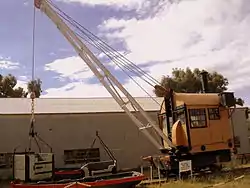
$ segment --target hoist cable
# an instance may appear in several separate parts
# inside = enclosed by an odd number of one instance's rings
[[[56,13],[64,20],[68,22],[75,27],[84,34],[86,35],[91,42],[90,42],[82,36],[79,34],[75,32],[76,35],[87,42],[89,44],[93,46],[101,51],[123,71],[130,79],[136,83],[138,87],[139,87],[151,98],[158,104],[160,105],[158,101],[153,98],[134,78],[130,75],[126,73],[126,72],[122,67],[128,68],[127,69],[131,72],[136,73],[135,69],[129,67],[129,64],[126,65],[126,62],[120,62],[120,64],[123,64],[123,66],[119,65],[119,62],[117,59],[110,56],[109,53],[115,53],[115,52],[119,55],[118,58],[121,57],[125,57],[111,47],[109,46],[103,41],[88,30],[80,24],[74,20],[72,18],[62,11],[55,5],[51,2],[52,6],[62,13]],[[131,62],[132,66],[133,65],[139,70],[145,74],[142,75],[138,77],[143,80],[148,84],[153,87],[154,87],[154,85],[142,77],[149,75],[139,67],[134,64]],[[89,33],[87,33],[79,28],[77,25],[78,25],[88,32]],[[102,46],[102,44],[100,42],[104,43],[105,45]],[[158,80],[157,82],[156,80],[157,84],[159,84]],[[109,49],[112,49],[110,52]],[[95,39],[91,38],[94,37]],[[128,61],[130,60],[125,59]],[[105,50],[106,48],[106,52]]]
[[[123,68],[123,67],[125,68],[136,75],[136,76],[140,76],[138,77],[143,80],[149,85],[153,87],[154,87],[154,85],[144,78],[142,77],[145,75],[140,75],[135,71],[136,70],[132,68],[122,62],[121,62],[114,57],[111,57],[109,54],[109,52],[107,52],[104,50],[102,49],[104,48],[99,45],[101,44],[96,43],[96,41],[89,36],[86,36],[91,40],[92,44],[87,41],[87,42],[95,47],[101,51],[114,63],[128,76],[131,78],[132,77],[128,74],[126,72]],[[83,37],[78,34],[77,34],[79,37],[85,40],[87,40],[83,38]],[[123,65],[120,65],[121,64]]]
[[[32,78],[31,79],[31,91],[30,95],[31,101],[31,121],[29,135],[29,145],[28,152],[31,152],[31,140],[33,138],[38,148],[39,152],[40,154],[41,152],[41,148],[39,144],[38,140],[47,146],[50,150],[52,153],[52,147],[39,136],[35,130],[35,124],[34,126],[35,120],[35,97],[36,99],[35,91],[36,87],[35,76],[35,43],[36,25],[36,9],[34,5],[33,13],[32,38],[32,70],[31,74]]]
[[[93,39],[90,34],[89,36],[86,32],[82,31],[80,32],[84,33],[88,38],[92,38],[90,40],[94,41],[98,43],[99,43],[99,50],[100,50],[105,53],[110,59],[110,60],[114,61],[115,58],[116,62],[120,62],[124,67],[125,68],[126,68],[130,71],[136,73],[136,69],[137,70],[137,74],[143,76],[148,77],[148,75],[145,71],[141,72],[143,71],[137,66],[132,66],[132,64],[126,63],[125,57],[120,53],[116,51],[108,49],[110,48],[106,46],[101,44],[100,41],[102,41],[98,38],[99,39]],[[149,85],[154,86],[153,84],[148,81],[147,81],[144,79]],[[151,78],[147,78],[152,82],[154,82]],[[109,55],[107,54],[110,54],[114,56],[112,57]],[[93,36],[94,35],[91,35],[95,38],[97,38]],[[106,50],[106,53],[105,52]],[[123,58],[125,59],[122,59]],[[116,64],[117,66],[117,63]]]
[[[36,10],[34,6],[33,13],[33,20],[32,35],[32,82],[35,78],[35,37],[36,21]]]
[[[112,56],[108,55],[109,53],[114,54],[114,52],[109,50],[107,46],[103,45],[99,42],[99,45],[94,45],[92,44],[94,47],[98,49],[106,55],[112,61],[117,65],[114,61],[114,59],[116,60],[116,62],[119,60],[116,59],[118,58],[120,59],[122,55],[120,54],[117,55],[119,56],[115,55],[117,54],[113,55],[117,57],[117,58],[110,57]],[[71,21],[63,16],[59,13],[57,14],[59,15],[71,24],[76,27],[81,31],[81,33],[85,34],[92,42],[92,43],[96,43],[96,41],[101,41],[102,40],[98,38],[98,40],[93,39],[90,35],[83,31],[79,29],[79,27],[74,25]],[[135,72],[137,71],[134,70],[139,69],[139,67],[136,67],[136,69],[133,67],[130,68],[128,63],[127,62],[127,66],[123,59],[123,62],[119,61],[121,63],[119,64],[121,64],[131,72],[137,73]],[[153,87],[154,87],[154,85],[148,81],[140,77],[142,79],[146,82]],[[83,39],[87,41],[87,40],[83,38],[84,37],[77,33],[78,36]],[[145,73],[140,75],[141,76],[147,76],[147,73],[143,72]],[[120,66],[119,66],[120,68],[122,67]],[[106,50],[107,52],[104,51]],[[118,53],[120,52],[115,52]],[[139,75],[138,72],[137,74]],[[94,36],[93,34],[92,36]],[[95,37],[96,39],[96,36]],[[140,74],[140,71],[139,72]]]
[[[121,62],[115,57],[111,57],[113,56],[109,55],[109,52],[105,51],[104,47],[102,47],[100,43],[96,41],[89,36],[87,36],[90,40],[92,42],[90,42],[82,36],[80,34],[76,33],[76,35],[80,37],[80,38],[84,40],[89,44],[93,46],[98,49],[103,53],[115,64],[128,76],[131,78],[132,77],[128,75],[124,69],[124,68],[128,70],[131,73],[133,73],[141,79],[143,80],[149,85],[153,87],[154,87],[154,85],[144,78],[142,77],[145,75],[140,75],[135,71],[136,70],[132,68],[125,64],[123,63],[125,62]]]
[[[93,43],[91,43],[85,39],[80,35],[77,33],[78,36],[82,39],[89,43],[91,45],[103,52],[106,56],[122,70],[125,74],[131,78],[132,77],[128,74],[126,72],[123,68],[123,67],[128,69],[126,70],[128,70],[133,73],[137,76],[143,76],[139,78],[143,80],[147,83],[147,84],[153,87],[154,87],[154,85],[144,78],[142,77],[145,75],[136,75],[137,74],[135,70],[129,67],[125,64],[122,62],[118,63],[120,62],[114,57],[114,58],[109,55],[109,52],[104,51],[103,49],[104,48],[99,45],[101,44],[96,44],[96,41],[91,38],[92,37],[87,36],[91,41]],[[121,64],[123,65],[120,65]]]
[[[132,76],[126,73],[126,72],[116,59],[111,57],[107,52],[103,51],[103,53],[113,61],[126,75],[132,79]],[[82,39],[84,40],[91,45],[99,49],[101,49],[97,43],[96,45],[94,41],[91,42],[93,43],[91,43],[78,34],[76,35],[78,36]],[[153,86],[152,84],[143,78],[140,79],[142,79],[147,83],[152,86]],[[130,68],[126,68],[130,70],[130,72],[132,72],[137,73],[132,69]]]
[[[92,33],[87,29],[80,24],[60,9],[52,2],[48,0],[47,0],[52,6],[60,12],[66,17],[67,17],[71,24],[82,32],[84,33],[83,29],[84,30],[86,31],[95,38],[99,41],[101,41],[106,47],[106,48],[110,49],[111,52],[118,54],[118,58],[123,58],[128,62],[130,63],[130,66],[138,70],[138,72],[140,72],[144,74],[144,76],[149,77],[149,79],[155,83],[156,84],[160,84],[159,82],[143,70],[132,62],[125,57],[120,53],[118,52],[110,46],[105,42],[98,37]],[[83,30],[82,30],[78,27],[81,27]]]
[[[131,75],[127,74],[125,70],[118,64],[114,62],[130,79],[135,82],[136,85],[140,88],[153,100],[158,104],[161,105],[151,94],[150,96],[150,93],[146,91],[147,90],[143,88]],[[153,86],[153,85],[146,80],[142,78],[140,79],[142,79],[150,85]],[[102,52],[106,54],[105,55],[109,56],[106,52]],[[133,72],[133,68],[131,71]],[[83,38],[80,36],[79,36],[79,37]],[[87,41],[86,41],[86,42],[90,43]],[[114,59],[113,61],[115,61]]]
[[[31,82],[31,91],[32,89],[30,96],[31,94],[31,122],[29,136],[29,153],[31,150],[31,138],[34,138],[36,143],[40,153],[41,151],[41,149],[37,140],[35,136],[36,136],[34,125],[35,117],[34,112],[35,94],[34,87],[35,81],[34,83],[35,77],[35,37],[36,19],[36,9],[37,8],[33,7],[33,16],[32,33],[32,68],[31,77],[32,75]]]
[[[127,74],[125,70],[123,68],[119,63],[118,61],[117,63],[117,59],[114,58],[114,60],[104,49],[103,51],[101,46],[100,48],[100,44],[96,44],[96,40],[92,39],[92,37],[87,34],[86,34],[89,39],[92,42],[90,42],[82,36],[80,34],[76,33],[75,34],[89,44],[93,46],[101,51],[108,57],[123,71],[131,80],[135,82],[136,85],[140,88],[155,102],[159,105],[161,105],[157,100],[138,83],[131,75]],[[143,80],[148,84],[153,87],[154,87],[154,85],[142,77],[138,77]],[[135,70],[131,68],[127,67],[127,68],[130,72],[134,72],[136,74]],[[65,19],[66,21],[68,21],[67,18],[65,18],[61,15],[60,14],[59,12],[58,15]],[[126,63],[124,66],[126,67]]]

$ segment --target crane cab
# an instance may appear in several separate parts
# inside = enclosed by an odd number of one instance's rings
[[[233,134],[230,119],[230,114],[229,107],[235,104],[233,102],[234,98],[233,93],[224,93],[220,94],[210,93],[176,93],[171,91],[170,95],[166,97],[161,107],[159,118],[160,126],[175,146],[181,151],[191,154],[194,165],[199,167],[212,164],[219,162],[227,162],[231,160],[231,153],[233,146],[232,140]]]

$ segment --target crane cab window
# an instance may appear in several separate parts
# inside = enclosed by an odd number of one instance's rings
[[[178,106],[174,112],[176,119],[181,121],[182,124],[186,124],[185,108],[184,106],[183,106],[179,106],[179,108]]]
[[[220,115],[219,108],[208,108],[208,112],[209,120],[219,120],[220,119]]]
[[[202,128],[207,127],[206,114],[206,110],[205,108],[201,108],[199,109],[189,109],[190,123],[191,128]]]

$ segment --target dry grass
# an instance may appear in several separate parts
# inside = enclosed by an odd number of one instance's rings
[[[250,186],[250,170],[244,171],[239,170],[244,166],[245,167],[249,167],[250,165],[248,164],[246,165],[241,165],[241,167],[237,170],[232,173],[228,174],[219,174],[211,176],[209,176],[201,178],[195,178],[187,180],[170,181],[170,182],[163,184],[159,185],[151,185],[146,187],[149,188],[159,188],[157,187],[166,188],[206,188],[214,186],[214,187],[223,188],[234,188],[232,187],[249,188]],[[234,180],[234,179],[238,177],[242,177],[240,179]]]
[[[228,180],[228,178],[223,178],[221,179],[216,179],[204,181],[196,180],[190,181],[192,180],[186,181],[177,181],[171,182],[164,184],[160,185],[156,185],[148,186],[148,188],[159,188],[157,187],[166,188],[204,188],[212,186],[210,185],[215,185],[219,183],[224,182]],[[231,188],[236,187],[245,188],[249,188],[250,180],[250,176],[243,176],[245,177],[239,180],[235,181],[233,181],[225,184],[214,186],[216,187]]]
[[[230,188],[237,187],[246,188],[250,187],[250,176],[248,172],[248,174],[241,175],[243,174],[236,174],[221,176],[217,176],[206,178],[195,178],[187,180],[170,181],[170,182],[163,184],[159,185],[152,185],[146,187],[148,188],[156,188],[160,187],[165,188],[204,188],[211,187],[212,185],[215,187],[223,187]],[[240,177],[239,179],[233,180],[238,177]]]

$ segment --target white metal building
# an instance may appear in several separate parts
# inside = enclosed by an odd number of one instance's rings
[[[235,145],[237,148],[238,154],[250,154],[250,131],[249,122],[249,118],[247,118],[247,108],[245,107],[238,107],[233,111],[231,123],[233,128],[233,132],[235,139]]]
[[[35,108],[35,127],[40,136],[49,144],[51,145],[55,154],[56,168],[80,166],[82,161],[86,156],[86,149],[90,147],[95,137],[95,132],[99,131],[101,137],[114,154],[118,161],[119,168],[134,168],[139,166],[141,162],[141,156],[156,154],[159,152],[128,117],[112,98],[63,99],[55,99],[42,98],[36,99]],[[22,152],[28,147],[29,141],[28,136],[30,125],[30,118],[31,100],[24,98],[9,99],[0,99],[0,103],[2,107],[0,110],[0,169],[3,164],[8,162],[9,158],[7,153],[13,153],[14,148],[17,148],[17,152]],[[247,128],[244,108],[237,108],[233,116],[233,124],[235,136],[240,137],[240,153],[250,153],[250,143],[247,137],[249,132]],[[136,98],[137,100],[153,119],[157,122],[157,113],[164,98],[154,98],[158,103],[149,98]],[[100,154],[99,159],[104,160],[108,158],[104,151],[99,145],[95,145],[94,148],[100,148]],[[94,149],[91,158],[92,159],[98,158]],[[32,148],[36,150],[35,142],[32,142]],[[43,151],[48,151],[44,145],[42,145]],[[8,168],[8,164],[5,167]]]
[[[35,105],[35,127],[41,138],[51,145],[55,154],[56,167],[72,167],[81,165],[81,161],[86,155],[85,149],[90,147],[95,137],[95,132],[99,131],[100,136],[113,152],[118,161],[119,168],[134,168],[139,166],[141,161],[141,156],[155,154],[159,152],[136,126],[132,121],[112,98],[63,99],[55,99],[41,98],[36,100]],[[0,103],[2,107],[0,113],[0,153],[12,152],[18,146],[17,152],[23,152],[25,148],[28,148],[29,141],[28,136],[30,125],[30,120],[31,100],[24,98],[12,99],[0,99]],[[157,112],[160,108],[163,98],[154,98],[159,104],[149,98],[136,98],[141,105],[157,123]],[[97,145],[93,147],[100,148],[100,156],[101,160],[107,159],[104,150]],[[32,142],[33,149],[37,148],[34,141]],[[49,151],[43,144],[43,151]],[[2,153],[2,161],[6,157]],[[93,153],[93,158],[98,157]]]

